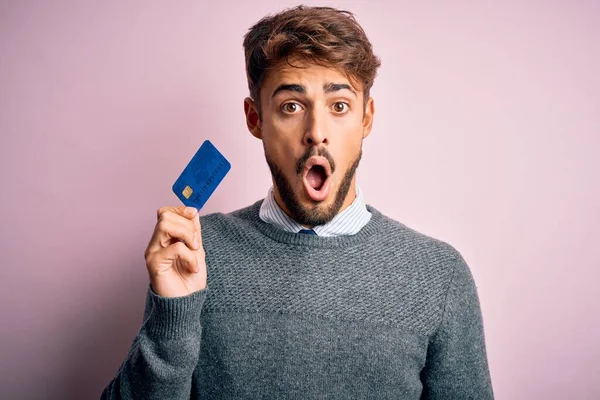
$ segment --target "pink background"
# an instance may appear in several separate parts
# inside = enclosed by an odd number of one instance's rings
[[[246,29],[264,15],[295,3],[271,0],[254,2],[161,2],[3,1],[0,6],[0,322],[0,399],[96,399],[122,362],[141,321],[147,279],[143,257],[159,205],[179,204],[169,187],[204,139],[211,139],[233,164],[232,171],[202,213],[234,210],[264,197],[271,182],[260,143],[245,130],[242,99],[247,95],[241,41]],[[600,399],[600,319],[598,226],[600,222],[600,6],[592,1],[355,2],[329,3],[354,11],[384,63],[373,89],[377,110],[373,133],[366,141],[358,179],[368,203],[414,228],[457,246],[472,268],[481,296],[492,376],[497,399]]]

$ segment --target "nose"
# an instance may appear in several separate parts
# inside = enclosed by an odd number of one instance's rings
[[[324,112],[317,109],[320,107],[314,107],[311,113],[308,113],[306,124],[306,128],[305,133],[303,139],[303,143],[307,146],[317,146],[321,144],[328,144],[328,137],[326,123],[326,116]]]

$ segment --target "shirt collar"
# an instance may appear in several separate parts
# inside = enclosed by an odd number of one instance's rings
[[[359,232],[371,219],[371,214],[367,209],[360,188],[356,185],[356,197],[350,206],[345,209],[326,224],[313,227],[313,229],[318,236],[329,237],[348,235],[353,235]],[[272,224],[288,232],[297,233],[301,230],[306,228],[289,217],[279,206],[275,200],[274,196],[273,187],[271,187],[260,208],[259,216],[264,222]]]

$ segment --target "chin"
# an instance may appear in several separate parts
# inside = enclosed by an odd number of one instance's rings
[[[316,200],[310,195],[307,192],[303,184],[292,198],[285,196],[281,197],[294,220],[301,224],[308,226],[316,226],[325,224],[333,219],[337,214],[342,206],[343,200],[339,202],[339,193],[330,189],[328,196],[321,200]]]

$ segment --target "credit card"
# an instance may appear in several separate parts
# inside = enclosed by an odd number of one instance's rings
[[[199,149],[173,185],[172,190],[183,203],[185,206],[194,207],[200,210],[204,205],[232,167],[228,161],[216,148],[209,140],[206,140]]]

